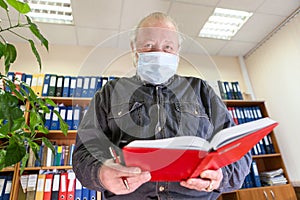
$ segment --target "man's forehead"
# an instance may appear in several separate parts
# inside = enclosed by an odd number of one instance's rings
[[[160,38],[166,38],[169,40],[178,40],[178,34],[176,31],[165,28],[155,27],[148,27],[146,28],[139,28],[137,31],[137,35],[136,39],[139,40],[151,39]]]

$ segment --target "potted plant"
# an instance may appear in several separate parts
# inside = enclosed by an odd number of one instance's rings
[[[29,29],[34,36],[38,39],[42,46],[48,50],[48,41],[40,32],[37,26],[26,14],[30,12],[30,8],[28,4],[17,0],[0,0],[0,9],[5,12],[9,23],[8,27],[3,27],[0,22],[0,59],[4,61],[5,73],[0,75],[0,84],[2,81],[2,86],[0,89],[0,170],[6,167],[11,166],[19,162],[26,163],[28,159],[29,155],[27,147],[31,148],[38,160],[39,143],[43,142],[47,146],[54,152],[54,149],[50,141],[46,138],[44,134],[48,134],[49,130],[44,125],[44,115],[50,112],[48,105],[54,106],[55,108],[56,104],[51,99],[38,97],[30,87],[20,80],[10,80],[7,76],[7,74],[10,69],[11,64],[15,62],[17,55],[17,51],[14,45],[8,42],[1,33],[6,32],[12,34],[23,39],[29,43],[31,49],[37,60],[40,70],[42,66],[40,56],[35,46],[35,42],[15,32],[14,29]],[[20,20],[15,24],[11,23],[9,7],[16,10],[19,14],[19,18],[23,16],[26,20],[26,22],[21,22]],[[67,134],[68,126],[63,120],[58,112],[54,109],[54,114],[56,114],[60,122],[60,128],[65,135]],[[18,106],[22,104],[26,103],[31,105],[26,107],[25,112]],[[25,121],[26,115],[30,116],[28,121]],[[21,173],[24,169],[25,165],[22,165]]]

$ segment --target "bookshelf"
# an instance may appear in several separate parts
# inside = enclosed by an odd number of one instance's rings
[[[262,199],[274,199],[279,200],[283,199],[296,200],[296,195],[292,185],[290,183],[288,175],[281,155],[279,146],[278,146],[274,132],[270,132],[270,136],[273,142],[275,153],[269,154],[257,155],[253,155],[253,160],[255,160],[257,164],[258,170],[260,172],[278,169],[278,168],[282,168],[284,172],[284,175],[288,180],[287,184],[274,186],[269,186],[248,188],[244,188],[233,192],[222,194],[218,200],[226,200],[233,199],[239,200]],[[69,145],[75,143],[76,136],[77,130],[72,130],[68,131],[68,135],[64,136],[61,131],[55,130],[51,130],[47,136],[50,141],[55,141],[59,145]],[[224,102],[227,106],[234,107],[247,107],[258,106],[261,111],[263,116],[265,117],[269,116],[267,111],[266,106],[264,101],[256,101],[234,100],[224,100]],[[20,188],[20,164],[15,165],[17,166],[3,169],[0,173],[13,173],[13,184],[10,199],[19,199],[18,195]],[[91,99],[92,98],[82,98],[60,97],[50,97],[54,102],[58,104],[62,103],[67,106],[73,106],[77,105],[84,107],[88,105]],[[60,170],[68,170],[72,169],[72,166],[51,166],[47,167],[41,166],[43,167],[26,167],[24,173],[35,173],[41,170],[51,170],[55,169]],[[28,114],[26,117],[29,118]],[[25,106],[30,106],[26,104]]]
[[[258,170],[260,172],[270,171],[282,168],[285,176],[287,180],[287,184],[268,186],[245,188],[229,193],[225,193],[220,196],[218,200],[245,200],[264,199],[269,200],[267,199],[286,200],[296,200],[297,198],[293,187],[290,182],[280,150],[273,130],[269,135],[273,143],[274,148],[275,152],[270,154],[253,155],[252,158],[256,161]],[[261,111],[263,117],[268,117],[269,115],[266,106],[265,101],[256,101],[234,100],[223,100],[227,107],[259,107]]]
[[[56,145],[68,145],[75,144],[77,130],[69,130],[67,136],[66,136],[59,130],[49,130],[49,134],[46,135],[37,133],[37,136],[41,136],[46,137],[52,142],[55,142]],[[19,162],[16,166],[3,169],[0,173],[9,172],[14,172],[13,179],[13,183],[10,198],[10,200],[19,199],[21,198],[19,194],[21,194],[19,192],[21,189],[20,179],[21,179],[20,169],[21,169],[20,163]],[[63,104],[66,106],[74,106],[78,105],[79,106],[84,107],[88,105],[91,99],[92,98],[82,98],[62,97],[47,97],[52,99],[54,103],[59,104]],[[25,167],[23,174],[36,174],[41,170],[48,170],[52,171],[53,170],[64,171],[71,170],[73,166],[65,165],[63,166],[51,166],[29,167]],[[29,116],[28,112],[25,116],[25,119],[28,123]],[[29,103],[26,103],[25,107],[30,107]]]

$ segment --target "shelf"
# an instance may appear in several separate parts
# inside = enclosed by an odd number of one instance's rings
[[[279,153],[276,153],[272,154],[268,154],[254,155],[251,157],[254,159],[260,159],[272,157],[281,157],[281,154]]]
[[[7,167],[3,169],[2,168],[1,172],[13,172],[15,168],[16,167]]]
[[[62,139],[75,140],[76,138],[76,136],[77,130],[72,130],[68,131],[68,133],[66,137],[62,132],[63,131],[57,130],[50,130],[48,134],[38,133],[37,136],[40,137],[46,137],[50,139]]]
[[[226,106],[243,106],[241,107],[250,106],[255,106],[264,105],[265,101],[249,100],[245,101],[247,100],[223,100],[223,102],[224,102]]]
[[[72,169],[72,166],[51,166],[49,167],[25,167],[25,171],[30,171],[45,170],[55,170],[53,169],[61,170],[65,170]]]
[[[91,99],[92,98],[83,98],[75,97],[77,98],[73,97],[42,97],[42,99],[48,98],[52,100],[55,103],[60,104],[62,103],[66,105],[77,105],[75,104],[84,105],[88,105],[90,103]]]

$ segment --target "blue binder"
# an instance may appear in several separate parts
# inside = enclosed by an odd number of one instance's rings
[[[77,78],[76,87],[75,93],[75,97],[81,97],[83,88],[83,84],[84,78],[82,76],[78,76]]]
[[[82,90],[81,97],[85,97],[85,98],[89,97],[89,93],[90,81],[90,77],[86,76],[83,77],[83,81]]]
[[[95,91],[99,91],[97,90],[101,89],[102,85],[102,77],[98,76],[100,77],[97,77],[97,80],[96,87]]]
[[[76,178],[75,189],[75,200],[81,200],[82,198],[82,186],[79,180],[77,179]]]
[[[76,105],[74,108],[73,113],[73,125],[72,130],[78,130],[79,125],[80,121],[81,114],[82,112],[82,108],[80,106]]]
[[[256,162],[254,159],[251,164],[251,172],[253,173],[251,173],[254,184],[254,186],[259,187],[261,187],[261,183],[259,174]]]
[[[87,188],[83,186],[82,189],[82,200],[89,200],[90,190]]]
[[[42,163],[41,163],[43,159],[43,155],[44,145],[43,143],[40,147],[38,154],[39,159],[36,159],[35,163],[35,167],[41,167],[42,165]]]
[[[74,97],[75,96],[75,92],[77,83],[77,77],[71,77],[70,82],[69,97]]]
[[[24,81],[30,88],[32,80],[32,75],[30,74],[25,74],[25,79]],[[22,88],[23,86],[23,88],[26,92],[27,94],[29,92],[27,88],[23,85]]]
[[[5,189],[6,183],[6,176],[2,175],[0,177],[0,199],[3,199]]]
[[[93,97],[96,91],[97,84],[98,78],[99,77],[90,77],[90,81],[89,92],[88,97]]]
[[[230,83],[226,81],[223,82],[224,84],[227,96],[228,99],[233,99],[232,87]]]
[[[63,105],[59,105],[59,112],[61,117],[63,121],[66,121],[67,107]],[[58,128],[59,130],[60,128],[60,122]]]
[[[13,83],[14,81],[14,76],[15,76],[14,72],[8,72],[7,74],[7,78],[11,80]],[[11,92],[11,91],[10,87],[6,85],[5,88],[5,89],[7,92]]]
[[[8,200],[10,199],[10,195],[12,186],[12,176],[6,176],[5,184],[4,187],[2,195],[2,199],[4,200]]]
[[[53,112],[53,107],[52,106],[48,106],[48,107],[50,111],[50,112],[45,114],[45,127],[48,128],[49,131],[51,129],[51,125]]]
[[[50,130],[58,130],[59,128],[59,120],[56,114],[53,113],[51,119],[51,123]],[[59,108],[57,107],[56,107],[53,109],[59,112]]]
[[[96,191],[94,190],[90,190],[89,193],[90,191],[89,196],[89,200],[96,200]]]
[[[50,81],[51,74],[45,74],[44,78],[44,82],[42,92],[42,96],[48,96],[48,93]]]
[[[72,130],[73,126],[73,107],[71,106],[67,106],[66,121],[66,122],[68,125],[69,130]]]
[[[70,89],[71,77],[69,76],[65,76],[64,79],[63,91],[62,96],[65,97],[69,97],[70,93],[69,95]]]

